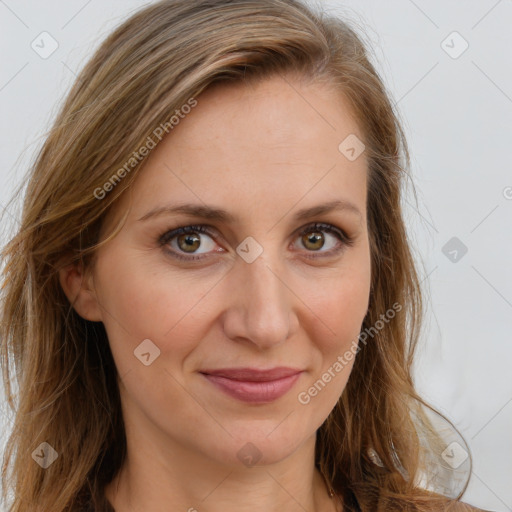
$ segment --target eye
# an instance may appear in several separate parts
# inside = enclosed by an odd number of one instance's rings
[[[158,240],[160,245],[171,249],[166,251],[173,257],[184,260],[190,261],[204,259],[208,252],[224,252],[224,248],[215,250],[216,244],[213,239],[215,235],[209,227],[204,225],[190,225],[168,231],[161,235]],[[329,224],[315,223],[307,226],[298,233],[298,243],[310,253],[318,253],[305,256],[311,258],[333,255],[339,252],[347,246],[353,245],[354,241],[340,229]],[[328,250],[320,250],[326,247]],[[201,248],[204,251],[198,252]]]
[[[199,248],[204,248],[206,253],[210,251],[217,245],[213,242],[212,235],[208,234],[210,230],[207,226],[199,225],[193,226],[182,227],[166,232],[159,238],[159,242],[162,246],[167,245],[171,247],[172,251],[169,251],[172,256],[185,260],[195,260],[202,259],[203,255],[198,257],[193,255],[200,254],[205,254],[197,252]],[[202,240],[206,239],[206,243]]]
[[[341,251],[346,246],[353,246],[354,240],[341,230],[329,224],[316,223],[306,226],[299,234],[300,238],[299,243],[309,251],[306,252],[320,253],[322,256],[335,254]],[[305,256],[311,258],[319,257],[313,254]],[[320,250],[325,248],[326,246],[328,250]],[[326,232],[328,235],[326,238]]]

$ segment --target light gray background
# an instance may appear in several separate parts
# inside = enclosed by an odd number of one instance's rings
[[[374,47],[378,67],[401,113],[412,155],[412,173],[420,201],[417,208],[412,195],[406,200],[407,218],[425,286],[431,297],[416,374],[417,384],[421,392],[456,424],[468,442],[474,458],[474,474],[463,500],[485,509],[500,511],[512,510],[512,382],[510,366],[512,359],[512,274],[511,270],[512,168],[510,159],[512,115],[512,0],[448,0],[336,1],[318,2],[364,28],[366,40]],[[34,1],[0,0],[0,39],[2,62],[0,73],[0,204],[3,208],[43,138],[57,107],[80,69],[100,41],[122,20],[145,3],[134,0],[110,0]],[[30,46],[44,30],[50,33],[60,47],[44,60]],[[469,251],[454,263],[441,251],[450,238],[457,237]],[[443,47],[455,55],[465,44],[450,34],[456,30],[470,47],[455,59]],[[2,447],[9,421],[4,417]],[[10,209],[13,220],[17,210]]]

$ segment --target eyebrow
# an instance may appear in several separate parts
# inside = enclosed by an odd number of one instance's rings
[[[169,205],[157,207],[142,216],[138,221],[145,221],[151,218],[163,215],[173,215],[180,214],[187,215],[203,219],[228,223],[234,223],[238,222],[239,218],[223,209],[210,206],[185,203],[186,204]],[[301,221],[335,211],[346,211],[358,215],[362,220],[362,213],[354,204],[346,200],[341,200],[332,201],[319,205],[299,210],[294,216],[294,219]]]

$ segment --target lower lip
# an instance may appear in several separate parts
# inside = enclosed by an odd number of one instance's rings
[[[252,403],[268,403],[276,400],[288,392],[293,386],[301,375],[301,371],[288,377],[264,382],[242,381],[234,380],[219,376],[203,374],[208,380],[226,394],[242,401]]]

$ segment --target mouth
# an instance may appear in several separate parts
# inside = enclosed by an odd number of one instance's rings
[[[249,368],[235,368],[212,370],[203,370],[199,372],[212,384],[218,389],[228,395],[241,401],[249,403],[269,403],[278,399],[287,393],[293,386],[302,374],[302,370],[284,367],[271,368],[273,369],[264,370]]]

